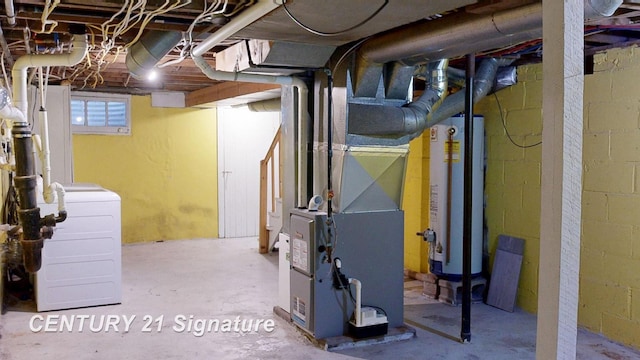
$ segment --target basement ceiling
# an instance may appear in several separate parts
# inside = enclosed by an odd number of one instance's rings
[[[231,97],[273,89],[272,85],[224,92],[214,87],[223,85],[204,76],[189,57],[189,49],[255,4],[258,0],[229,0],[225,1],[185,0],[5,0],[0,12],[2,35],[3,65],[8,75],[13,61],[24,54],[59,53],[69,51],[70,32],[79,26],[86,26],[90,41],[90,54],[83,62],[74,67],[61,67],[49,69],[49,83],[70,83],[75,90],[145,94],[154,91],[179,91],[193,94],[197,99],[192,105],[212,101],[206,94],[217,92]],[[244,39],[278,40],[309,44],[338,46],[354,44],[358,41],[394,28],[417,22],[438,21],[463,14],[477,16],[529,4],[536,0],[288,0],[285,4],[253,24],[241,30],[220,45],[205,53],[204,57],[213,67],[218,52]],[[585,51],[587,56],[607,48],[632,45],[640,42],[640,1],[626,1],[612,17],[601,23],[590,23],[585,26]],[[129,47],[149,30],[173,30],[183,32],[183,41],[159,62],[159,79],[155,82],[133,78],[125,65],[125,55]],[[489,49],[483,55],[517,55],[522,63],[540,61],[542,53],[540,40],[535,40],[503,49]],[[9,19],[6,8],[11,3],[16,17]]]

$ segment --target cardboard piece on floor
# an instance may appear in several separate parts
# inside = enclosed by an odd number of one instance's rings
[[[498,241],[498,245],[495,256],[491,277],[487,299],[487,304],[506,311],[510,312],[514,311],[520,273],[524,250],[524,240],[519,238],[504,235],[500,235]]]

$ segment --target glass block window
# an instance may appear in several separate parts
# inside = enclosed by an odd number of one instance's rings
[[[72,93],[71,100],[71,122],[73,133],[90,134],[117,134],[126,135],[130,134],[130,95],[94,93]]]

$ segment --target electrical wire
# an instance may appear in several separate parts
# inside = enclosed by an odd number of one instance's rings
[[[526,145],[517,144],[513,139],[506,126],[505,118],[504,117],[501,104],[498,97],[496,93],[493,93],[494,97],[495,97],[500,114],[502,125],[505,132],[505,133],[512,144],[517,147],[525,149],[534,147],[538,146],[542,144],[542,140],[534,144]]]
[[[340,64],[341,64],[348,55],[354,51],[359,47],[367,40],[371,37],[367,37],[358,41],[358,42],[353,45],[341,56],[333,67],[332,73],[335,73]]]
[[[291,13],[286,4],[287,0],[283,0],[282,3],[283,8],[288,16],[299,26],[305,30],[316,35],[327,37],[342,35],[356,29],[360,27],[368,22],[381,12],[388,4],[390,0],[384,0],[384,3],[374,12],[368,17],[362,21],[357,24],[346,29],[334,32],[325,32],[316,30],[304,24]]]
[[[49,20],[48,18],[55,8],[60,4],[61,0],[54,0],[52,3],[51,0],[46,0],[44,7],[42,11],[41,21],[42,25],[41,29],[38,33],[50,34],[54,31],[58,24],[58,22],[54,20]],[[51,26],[47,29],[47,25]]]

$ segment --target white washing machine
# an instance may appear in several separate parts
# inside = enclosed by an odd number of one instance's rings
[[[116,193],[91,184],[76,184],[65,186],[65,200],[68,217],[64,222],[57,224],[51,239],[45,240],[42,252],[42,266],[35,276],[35,292],[38,311],[54,310],[121,303],[121,205],[120,198]],[[57,212],[57,203],[46,204],[39,193],[39,204],[42,216]]]

